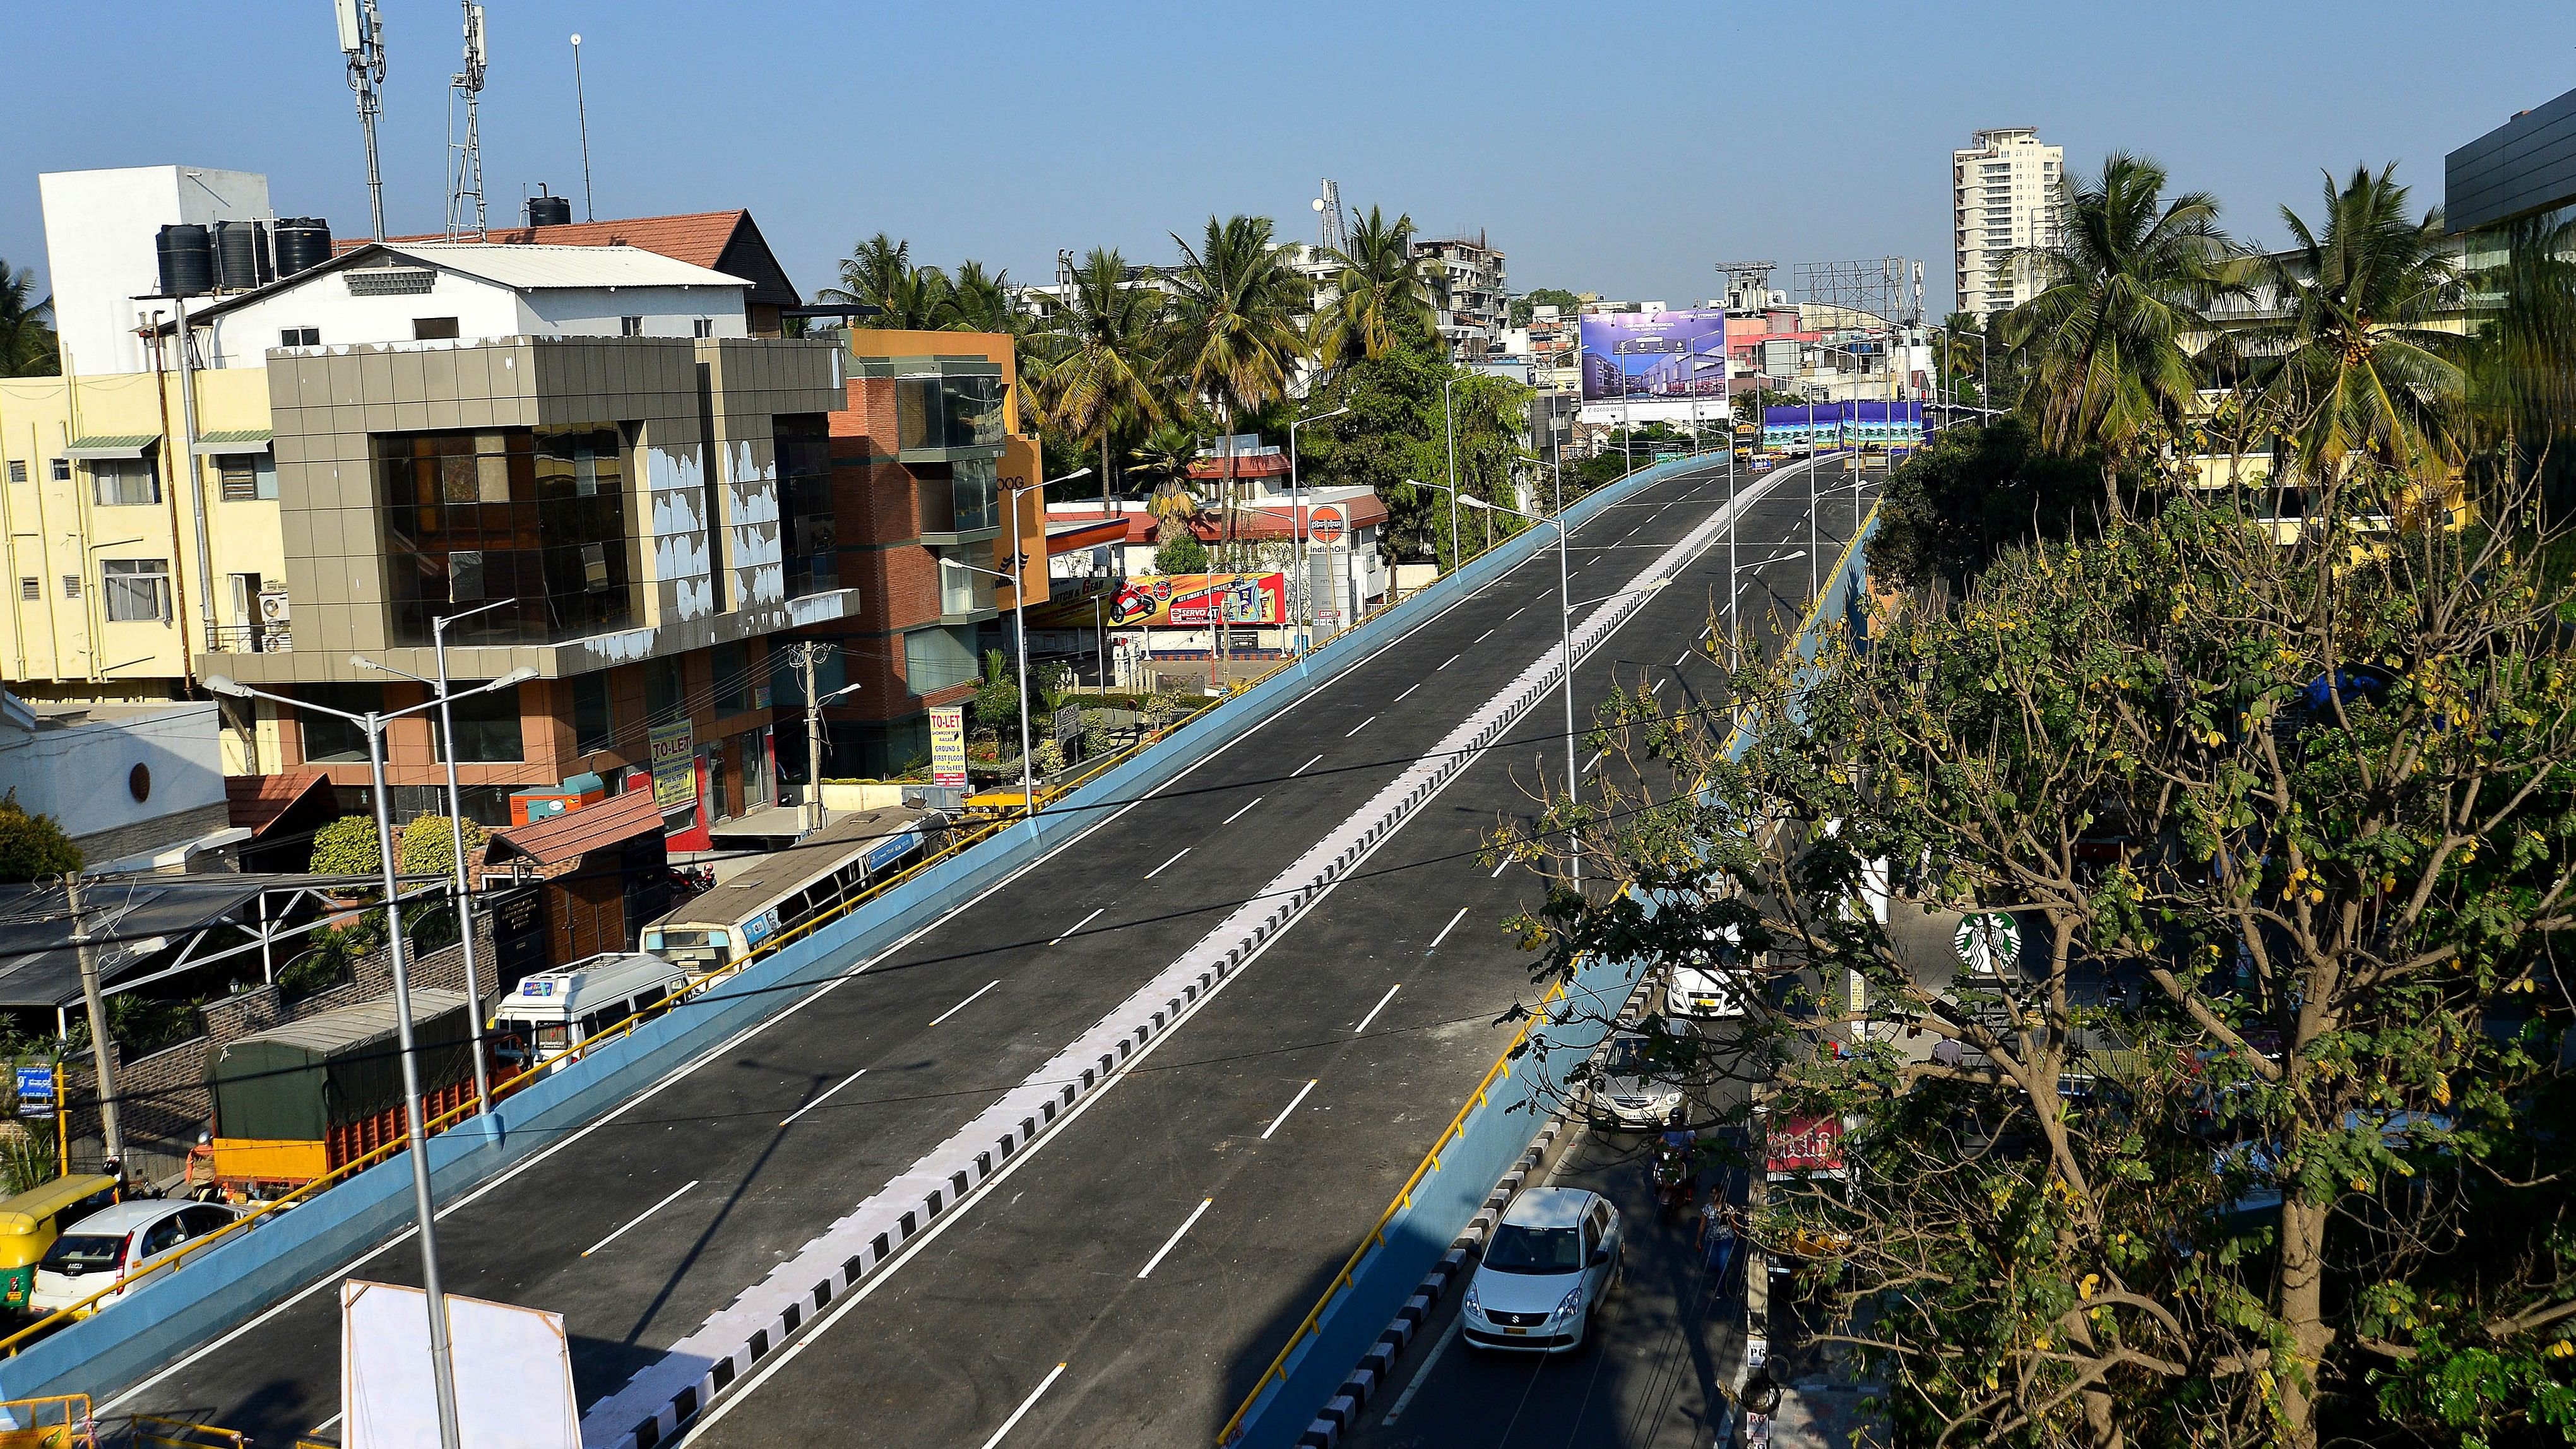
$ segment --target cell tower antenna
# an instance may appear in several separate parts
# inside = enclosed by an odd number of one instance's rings
[[[1321,180],[1321,194],[1314,203],[1314,208],[1319,214],[1319,247],[1338,253],[1348,253],[1348,240],[1337,182],[1329,178]]]
[[[368,185],[374,238],[381,241],[385,235],[377,141],[377,123],[386,68],[383,28],[376,0],[333,0],[339,38],[364,135]]]
[[[455,99],[461,98],[464,106],[464,139],[456,141],[451,130],[453,170],[447,212],[447,236],[452,242],[469,228],[477,240],[489,240],[479,140],[479,94],[484,84],[487,59],[483,4],[463,0],[464,69],[452,75],[450,115],[452,129]]]

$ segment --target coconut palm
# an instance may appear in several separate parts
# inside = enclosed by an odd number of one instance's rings
[[[1007,270],[988,274],[982,263],[970,259],[960,264],[941,300],[945,319],[943,329],[1017,335],[1025,329],[1027,319],[1012,302]]]
[[[908,241],[898,242],[882,231],[856,246],[851,256],[841,261],[838,268],[839,285],[818,291],[816,300],[843,305],[879,305],[911,271]]]
[[[1331,284],[1339,295],[1315,320],[1317,359],[1329,367],[1351,356],[1377,357],[1403,338],[1425,339],[1437,333],[1437,312],[1427,280],[1410,250],[1415,226],[1408,213],[1388,222],[1373,205],[1350,234],[1347,250],[1324,249],[1322,256],[1339,268]]]
[[[2281,417],[2289,463],[2310,478],[2331,479],[2356,455],[2417,476],[2438,477],[2458,455],[2452,407],[2465,393],[2460,337],[2429,326],[2436,312],[2458,305],[2458,273],[2446,249],[2438,210],[2412,220],[2405,214],[2409,189],[2395,181],[2393,164],[2375,175],[2359,166],[2341,189],[2327,176],[2324,225],[2315,229],[2285,205],[2281,216],[2295,243],[2286,252],[2261,259],[2257,275],[2274,293],[2284,318],[2249,334],[2245,350],[2262,362],[2263,396]]]
[[[2204,310],[2232,290],[2229,243],[2217,227],[2218,202],[2204,191],[2166,198],[2167,172],[2154,161],[2117,151],[2106,158],[2098,179],[2062,178],[2058,199],[2060,236],[2053,245],[2021,249],[2013,259],[2033,269],[2040,289],[2029,301],[1998,318],[2000,339],[2025,356],[2030,374],[2023,403],[2035,412],[2042,445],[2062,454],[2100,450],[2108,507],[2119,509],[2114,483],[2118,461],[2184,424],[2198,384],[2190,344],[2213,330]]]
[[[1113,495],[1112,441],[1114,436],[1132,436],[1168,416],[1159,394],[1155,345],[1163,308],[1163,293],[1149,285],[1135,285],[1119,252],[1094,247],[1073,274],[1071,291],[1048,328],[1054,345],[1043,391],[1049,420],[1099,453],[1103,505]]]
[[[1169,309],[1170,361],[1191,391],[1210,400],[1229,436],[1240,415],[1284,395],[1292,369],[1305,350],[1297,319],[1311,304],[1311,290],[1273,242],[1270,219],[1238,216],[1222,221],[1210,216],[1201,246],[1194,248],[1173,234],[1184,260],[1171,275],[1174,293]],[[1234,542],[1235,500],[1231,476],[1220,486],[1226,543]]]
[[[4,259],[0,259],[0,376],[50,376],[60,371],[58,343],[52,325],[52,299],[34,300],[34,279],[31,269],[11,270]]]

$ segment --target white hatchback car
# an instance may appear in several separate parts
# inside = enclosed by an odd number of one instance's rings
[[[80,1220],[63,1231],[38,1263],[29,1307],[40,1316],[77,1303],[126,1275],[134,1278],[124,1289],[92,1306],[92,1310],[117,1301],[153,1275],[152,1262],[171,1253],[189,1241],[219,1231],[244,1213],[242,1209],[219,1203],[202,1203],[184,1199],[146,1199],[115,1204]]]
[[[1475,1347],[1557,1353],[1579,1348],[1587,1334],[1590,1317],[1617,1278],[1621,1265],[1620,1218],[1616,1208],[1598,1194],[1577,1188],[1528,1188],[1515,1197],[1487,1244],[1463,1300],[1463,1336]]]

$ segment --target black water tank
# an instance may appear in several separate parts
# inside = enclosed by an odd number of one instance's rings
[[[207,228],[196,224],[176,224],[162,226],[156,239],[160,292],[166,296],[197,296],[211,292],[215,284],[214,252]]]
[[[259,223],[245,220],[216,221],[212,229],[218,286],[227,290],[247,290],[260,285],[264,246]]]
[[[526,203],[528,223],[532,228],[568,224],[572,223],[572,214],[568,198],[548,194],[529,198]]]
[[[326,220],[311,218],[284,218],[274,223],[275,269],[278,277],[294,275],[329,260],[332,249],[330,230]]]

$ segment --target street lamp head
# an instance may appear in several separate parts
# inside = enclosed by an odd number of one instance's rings
[[[251,697],[251,690],[222,674],[208,674],[201,676],[200,683],[211,691],[233,697],[246,698]]]
[[[1504,511],[1497,508],[1485,500],[1462,492],[1459,496],[1459,501],[1462,506],[1489,511]]]
[[[509,671],[494,681],[491,687],[498,688],[515,685],[538,677],[539,671],[531,666],[520,666]]]
[[[1075,471],[1052,479],[1045,480],[1039,487],[1050,486],[1057,483],[1069,482],[1089,476],[1094,470],[1089,466],[1085,466]]]

